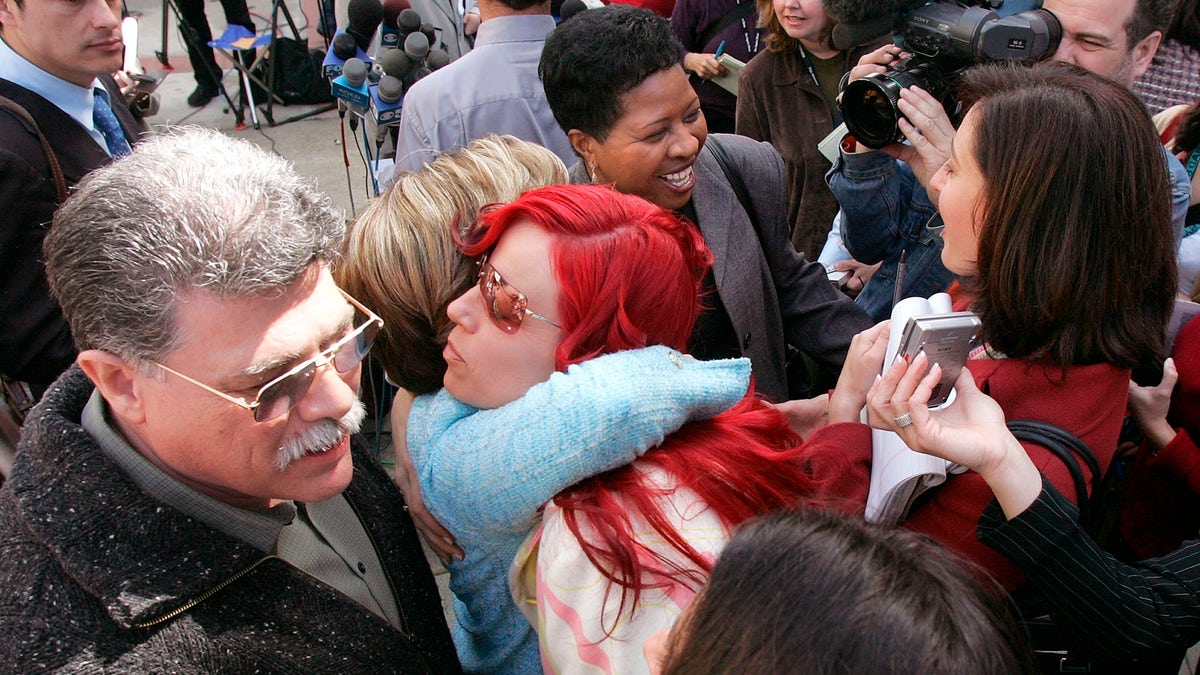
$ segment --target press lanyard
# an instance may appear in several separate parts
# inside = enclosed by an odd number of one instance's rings
[[[1194,178],[1197,168],[1200,167],[1200,144],[1190,152],[1188,163],[1185,168],[1189,178]],[[1187,226],[1184,231],[1184,237],[1191,236],[1200,230],[1200,223],[1194,223]]]
[[[831,114],[833,126],[836,127],[841,124],[842,119],[839,107],[826,98],[824,90],[822,89],[820,81],[811,62],[806,48],[800,45],[800,56],[812,81],[816,87]]]

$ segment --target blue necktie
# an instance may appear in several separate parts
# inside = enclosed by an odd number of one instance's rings
[[[123,133],[120,123],[111,108],[106,91],[95,89],[94,93],[93,122],[96,129],[104,138],[110,154],[114,159],[131,153],[131,148]]]

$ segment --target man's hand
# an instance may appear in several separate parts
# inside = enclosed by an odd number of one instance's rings
[[[464,35],[475,35],[481,23],[481,16],[477,13],[467,13],[463,15],[463,21]]]
[[[860,79],[873,74],[881,74],[887,71],[889,67],[904,55],[899,45],[889,44],[862,56],[857,64],[849,72],[848,82]]]
[[[853,259],[847,259],[836,262],[833,267],[835,270],[846,271],[850,273],[840,284],[844,291],[852,297],[856,297],[880,267],[881,263],[868,265]]]
[[[709,79],[726,73],[726,69],[719,63],[713,54],[701,53],[687,53],[684,58],[684,68],[689,71],[704,79]]]
[[[390,416],[393,446],[395,454],[394,481],[404,496],[408,511],[415,525],[430,547],[444,564],[455,558],[462,560],[465,555],[463,550],[457,545],[453,536],[428,510],[423,502],[418,478],[407,447],[406,425],[413,398],[408,392],[400,389],[393,404]]]

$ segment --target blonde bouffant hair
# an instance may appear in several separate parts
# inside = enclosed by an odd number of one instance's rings
[[[485,205],[511,202],[527,189],[568,182],[566,167],[558,157],[541,146],[510,136],[490,135],[473,141],[458,151],[443,154],[417,171],[400,175],[396,182],[368,206],[349,231],[346,250],[334,274],[341,288],[378,313],[385,323],[373,350],[390,381],[417,395],[441,388],[445,365],[441,353],[453,324],[446,315],[447,304],[467,290],[476,278],[473,262],[457,251],[454,228],[465,232]]]

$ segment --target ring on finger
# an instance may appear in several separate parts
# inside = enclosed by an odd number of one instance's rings
[[[910,412],[906,412],[901,415],[897,416],[893,418],[894,423],[901,428],[909,427],[912,423],[912,420]]]

